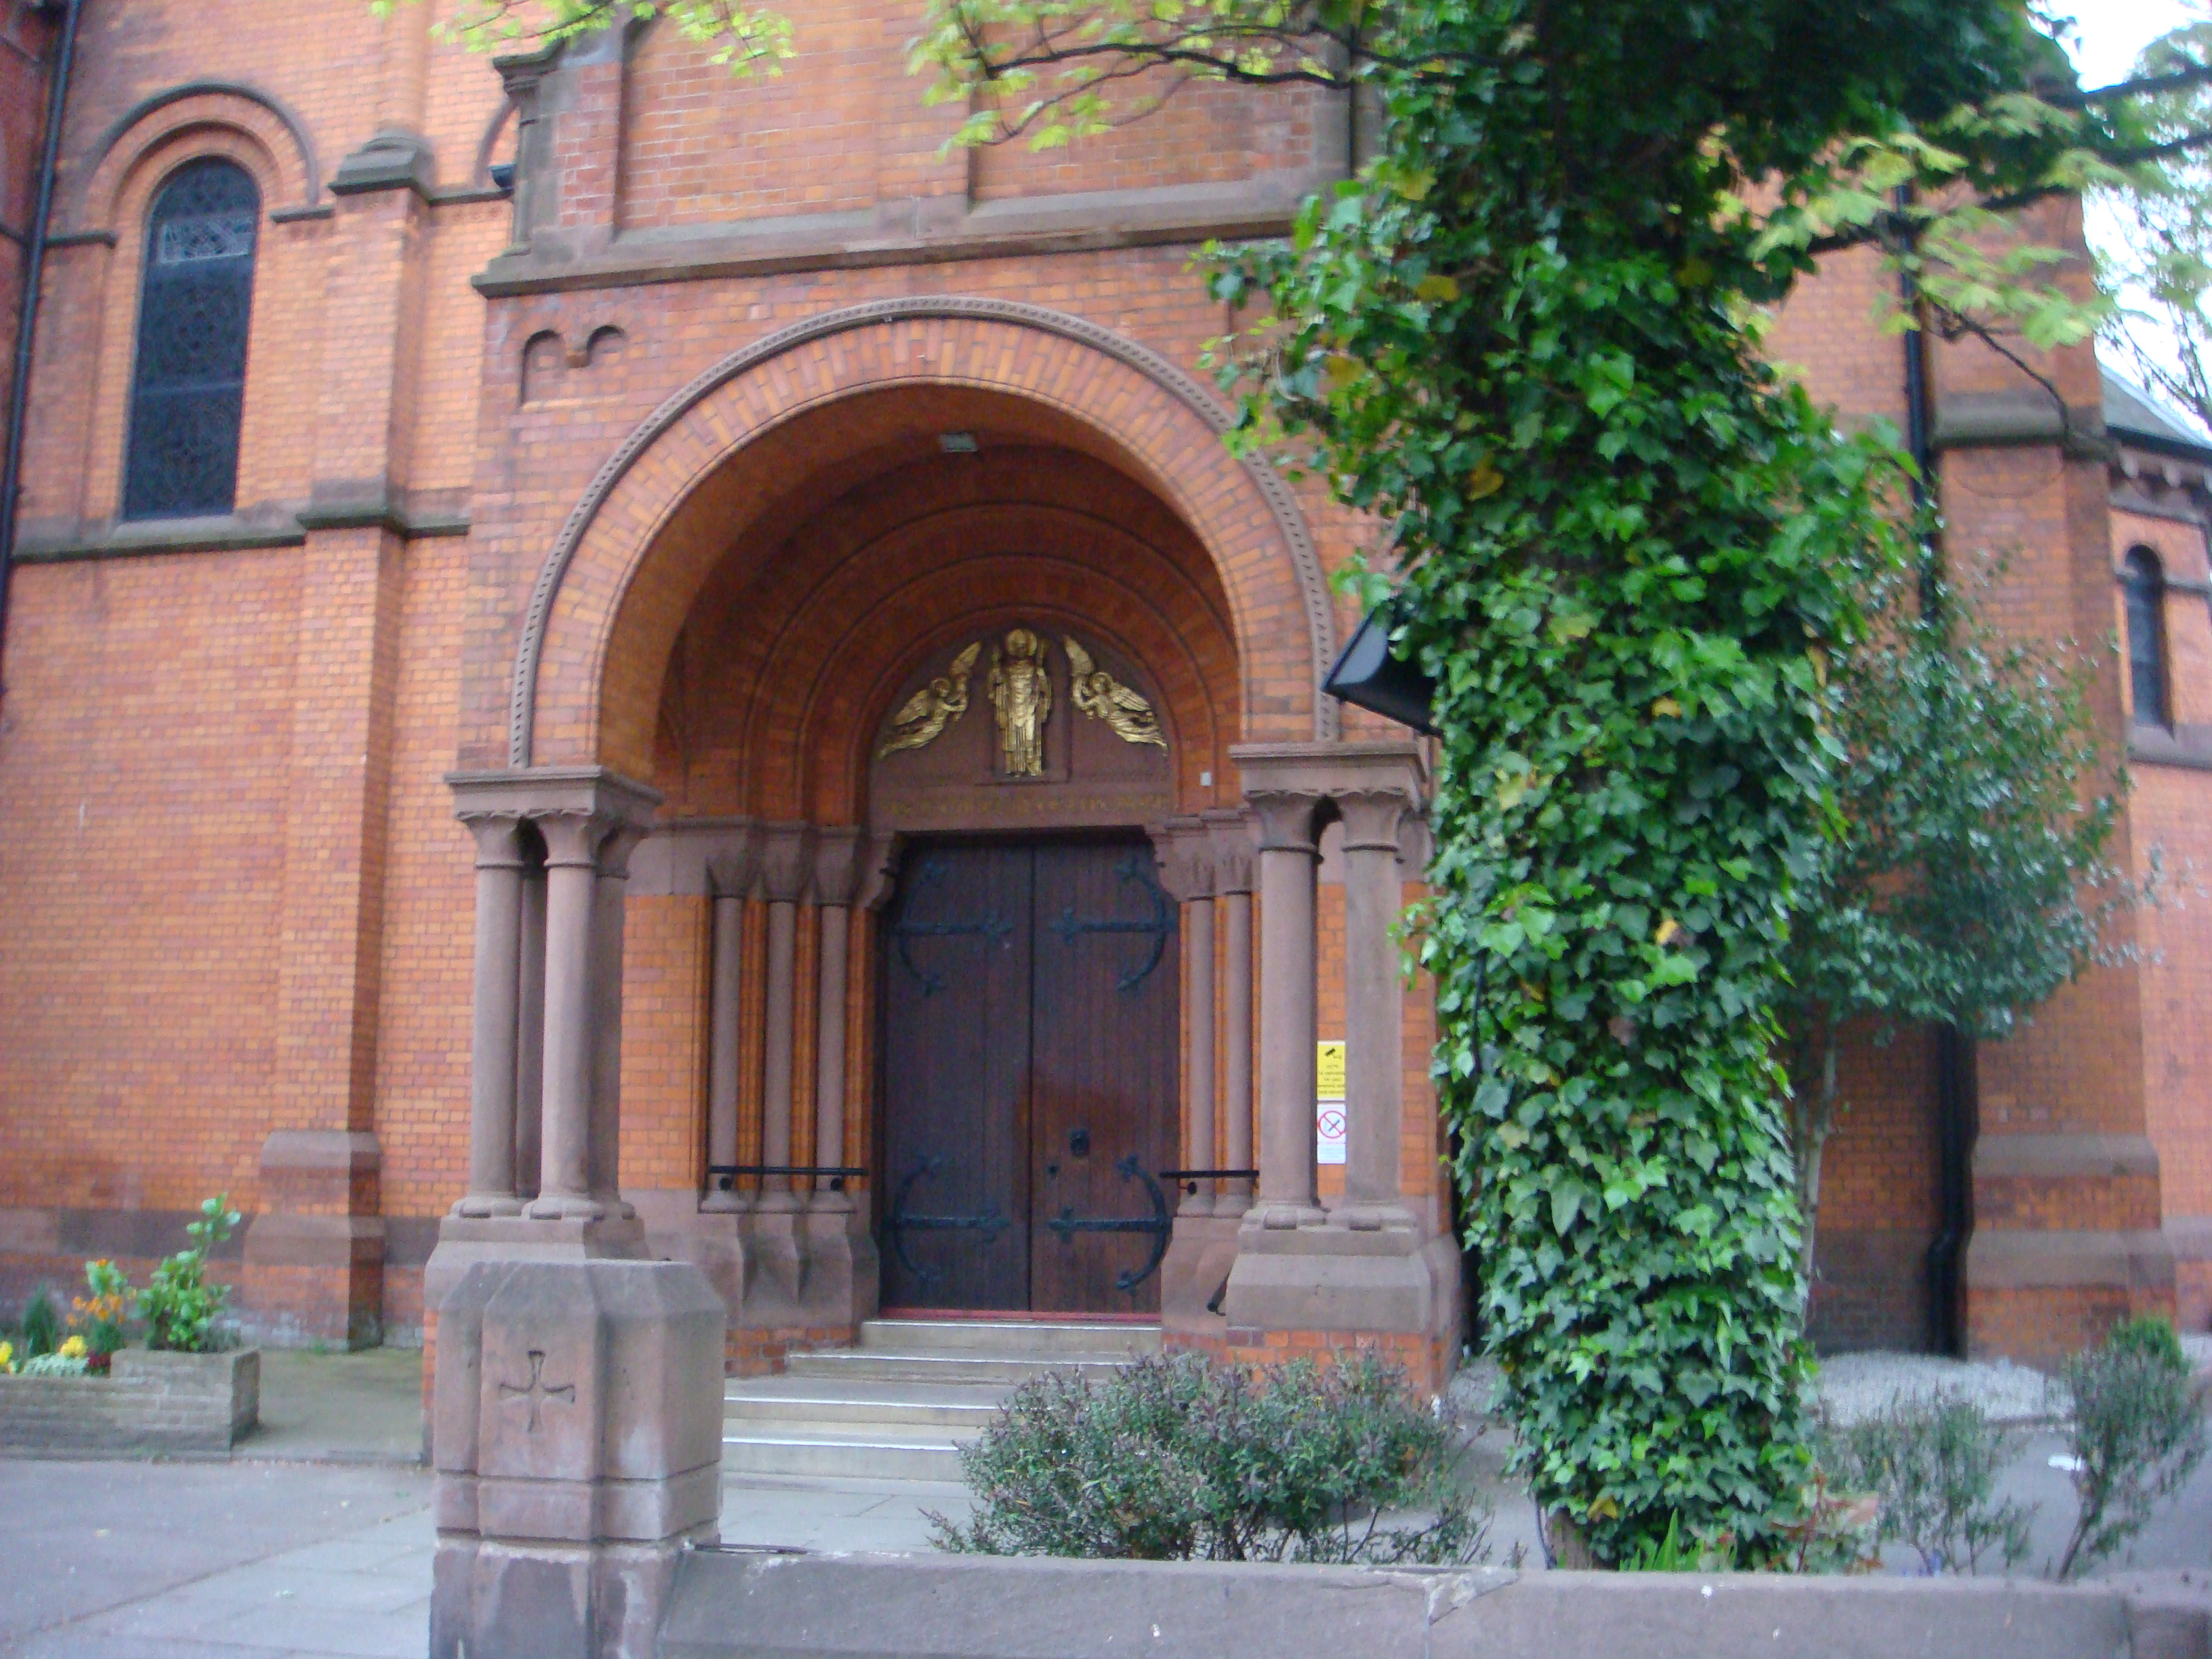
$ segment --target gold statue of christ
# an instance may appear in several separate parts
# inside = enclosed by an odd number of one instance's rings
[[[1040,777],[1044,774],[1043,733],[1054,699],[1042,639],[1030,629],[1017,627],[1006,635],[1002,648],[994,645],[986,687],[994,709],[1002,773],[1010,777]]]

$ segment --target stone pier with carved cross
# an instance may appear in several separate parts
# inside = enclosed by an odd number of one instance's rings
[[[715,1540],[719,1517],[725,1303],[698,1268],[686,1261],[484,1261],[468,1269],[444,1301],[434,1385],[436,1548],[429,1654],[443,1659],[649,1659],[678,1560],[687,1546]]]

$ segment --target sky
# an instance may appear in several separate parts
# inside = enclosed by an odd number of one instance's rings
[[[2142,47],[2164,33],[2205,14],[2210,0],[2072,0],[2071,9],[2079,33],[2067,40],[2084,87],[2106,85],[2124,79]],[[2154,353],[2172,362],[2172,335],[2144,313],[2146,297],[2124,289],[2121,301],[2135,316],[2129,332]],[[2093,201],[2087,206],[2084,227],[2091,243],[2109,248],[2129,233],[2125,222],[2110,209]],[[2100,355],[2106,363],[2132,380],[2140,374],[2122,350],[2100,343]],[[2064,0],[2052,9],[2068,10]]]
[[[2186,4],[2183,0],[2095,0],[2094,3],[2054,4],[2053,10],[2073,13],[2081,37],[2072,44],[2075,64],[2085,86],[2104,85],[2124,78],[2139,51],[2156,37],[2203,13],[2203,7]]]

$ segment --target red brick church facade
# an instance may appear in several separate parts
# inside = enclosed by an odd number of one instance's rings
[[[884,0],[803,7],[786,74],[743,83],[657,26],[495,64],[433,34],[434,6],[284,8],[254,0],[82,0],[45,240],[0,702],[0,1308],[105,1255],[142,1271],[217,1189],[251,1216],[232,1261],[244,1323],[270,1340],[418,1340],[448,1270],[481,1254],[689,1255],[729,1301],[731,1364],[757,1368],[890,1305],[1157,1316],[1173,1341],[1243,1354],[1380,1341],[1432,1376],[1458,1352],[1464,1303],[1427,1064],[1431,994],[1399,985],[1387,923],[1420,882],[1427,750],[1317,687],[1358,619],[1327,580],[1366,532],[1312,486],[1229,457],[1199,351],[1225,320],[1188,264],[1200,240],[1272,234],[1358,148],[1347,109],[1319,92],[1197,88],[1125,132],[1066,151],[941,153],[955,120],[902,72],[911,9]],[[2212,1321],[2212,916],[2189,872],[2212,864],[2212,635],[2203,449],[2130,404],[2106,430],[2098,365],[2086,348],[2045,362],[2069,411],[1990,355],[1936,345],[1928,399],[1954,552],[2004,558],[2003,624],[2104,647],[2099,712],[2136,781],[2118,848],[2138,869],[2162,855],[2177,900],[2130,921],[2140,956],[2069,989],[2021,1036],[1943,1068],[1932,1036],[1854,1049],[1828,1172],[1814,1325],[1825,1341],[2053,1357],[2130,1309]],[[1844,258],[1795,300],[1771,337],[1843,420],[1905,419],[1903,349],[1875,324],[1881,273]],[[5,0],[0,33],[0,305],[16,314],[64,6]],[[1342,1162],[1313,1127],[1334,1087]]]

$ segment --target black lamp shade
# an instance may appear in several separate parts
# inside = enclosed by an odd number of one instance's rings
[[[1387,602],[1365,617],[1331,670],[1322,688],[1329,695],[1425,734],[1437,734],[1431,718],[1435,683],[1414,665],[1393,655],[1389,638],[1395,620],[1393,604]]]

